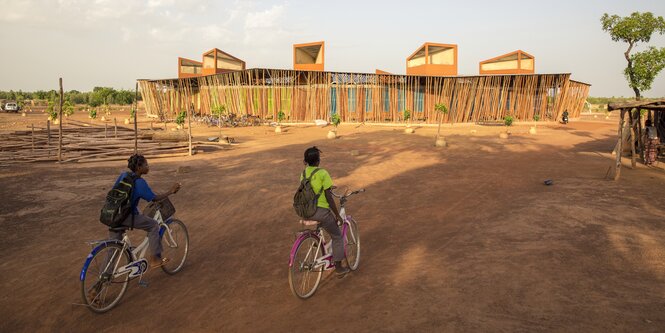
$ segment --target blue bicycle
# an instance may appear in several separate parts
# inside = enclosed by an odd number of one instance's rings
[[[142,278],[143,274],[147,272],[149,265],[145,256],[148,246],[147,236],[138,247],[133,247],[126,232],[127,227],[109,228],[113,231],[123,231],[123,236],[121,240],[110,239],[88,242],[94,248],[87,257],[80,274],[82,298],[91,311],[99,313],[107,312],[118,303],[126,291],[129,281],[136,278]],[[170,260],[160,267],[168,274],[175,274],[183,268],[188,254],[189,246],[189,239],[187,230],[183,222],[170,216],[164,220],[160,209],[149,206],[146,210],[151,209],[155,210],[154,219],[158,221],[160,226],[160,237],[163,247],[162,255]]]

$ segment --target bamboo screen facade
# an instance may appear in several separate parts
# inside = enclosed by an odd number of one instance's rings
[[[589,92],[589,85],[569,79],[570,74],[456,76],[446,77],[326,72],[266,69],[250,69],[241,71],[192,78],[161,80],[139,80],[142,97],[148,113],[169,119],[174,118],[176,113],[191,108],[194,113],[209,114],[213,107],[224,105],[227,111],[238,115],[253,115],[265,119],[277,119],[277,114],[282,110],[289,122],[310,122],[316,119],[329,119],[332,114],[338,114],[343,122],[401,122],[403,110],[410,110],[413,122],[438,123],[438,118],[434,106],[438,103],[444,103],[450,111],[442,121],[448,123],[499,121],[509,114],[519,120],[528,121],[538,115],[541,120],[556,120],[567,109],[571,117],[578,117]]]

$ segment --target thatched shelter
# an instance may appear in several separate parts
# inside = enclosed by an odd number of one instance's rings
[[[639,149],[640,157],[644,161],[644,153],[645,144],[643,140],[644,126],[641,110],[647,110],[646,119],[649,119],[655,127],[661,142],[665,142],[665,113],[665,99],[661,100],[637,101],[622,103],[612,103],[608,104],[608,111],[620,111],[620,117],[618,129],[618,139],[615,148],[616,158],[614,179],[618,180],[620,176],[621,166],[621,160],[623,153],[623,145],[628,137],[631,147],[631,166],[635,168],[637,156],[636,145]],[[628,114],[628,121],[624,120]],[[629,130],[629,133],[624,132]]]

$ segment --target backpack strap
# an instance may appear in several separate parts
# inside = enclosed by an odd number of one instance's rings
[[[132,221],[131,225],[130,230],[133,230],[134,228],[135,219],[134,210],[135,207],[132,201],[134,195],[136,180],[141,177],[137,177],[135,173],[132,173],[128,175],[132,178],[132,182],[131,193],[129,200],[130,200],[131,211],[130,213],[132,217]]]
[[[308,183],[309,181],[311,185],[311,179],[315,173],[319,171],[320,169],[321,168],[317,168],[313,170],[309,177],[308,179],[307,177]],[[323,192],[323,186],[318,194],[317,192],[317,201],[318,199],[318,198]],[[305,173],[305,171],[304,170],[303,173],[303,177]]]
[[[315,173],[319,171],[320,169],[321,168],[317,168],[313,170],[308,179],[308,181],[311,181],[311,179]],[[303,176],[305,171],[305,169],[303,172]]]

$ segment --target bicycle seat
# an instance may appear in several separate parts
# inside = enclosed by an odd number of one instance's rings
[[[314,226],[319,224],[319,222],[318,221],[310,220],[300,220],[299,223],[305,226]]]
[[[129,229],[129,227],[125,226],[121,226],[117,227],[109,227],[108,230],[114,232],[123,232]]]

